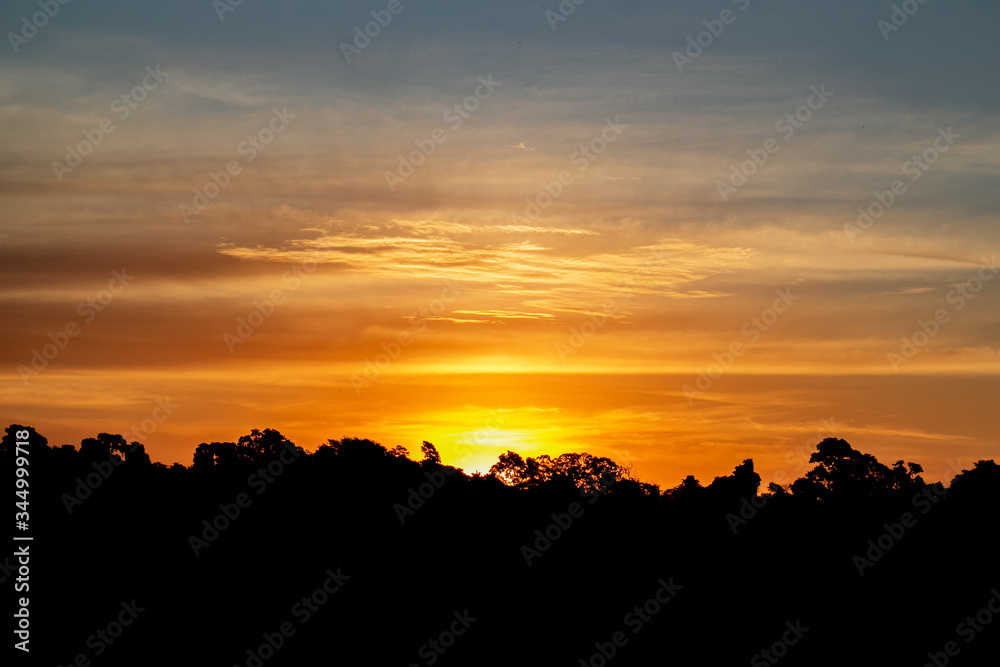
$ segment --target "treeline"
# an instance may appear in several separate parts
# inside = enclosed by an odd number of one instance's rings
[[[153,463],[141,444],[104,432],[75,446],[52,446],[30,426],[10,425],[0,444],[0,458],[12,467],[18,431],[30,441],[31,524],[37,532],[32,574],[33,651],[52,664],[136,664],[298,665],[311,663],[401,665],[644,665],[697,660],[709,664],[947,664],[995,664],[1000,634],[1000,593],[993,627],[989,601],[1000,581],[996,543],[1000,465],[982,460],[944,484],[925,482],[916,462],[884,464],[837,438],[818,442],[810,470],[785,489],[773,484],[764,492],[751,459],[704,485],[690,475],[668,490],[643,482],[612,460],[583,453],[527,458],[507,451],[484,476],[444,465],[434,445],[424,441],[418,461],[405,449],[347,436],[307,452],[273,429],[255,430],[237,441],[198,444],[190,466]],[[126,627],[113,627],[127,605],[144,610]]]

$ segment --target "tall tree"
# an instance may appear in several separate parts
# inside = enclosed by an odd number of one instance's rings
[[[427,441],[423,441],[421,447],[421,452],[423,456],[422,463],[428,464],[441,465],[441,457],[434,445]]]
[[[922,485],[923,481],[917,474],[923,470],[918,464],[910,463],[908,469],[904,467],[902,461],[897,462],[895,469],[891,469],[877,460],[873,455],[859,452],[843,439],[826,438],[817,445],[817,451],[811,455],[809,461],[817,465],[792,484],[792,491],[796,496],[822,499],[830,497],[848,498],[852,497],[859,498],[903,492]]]

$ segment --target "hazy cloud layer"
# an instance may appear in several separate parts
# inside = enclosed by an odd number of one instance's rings
[[[585,3],[559,21],[557,3],[409,3],[347,62],[344,48],[386,3],[245,2],[220,15],[210,2],[128,3],[67,3],[31,38],[6,40],[0,63],[0,206],[0,343],[9,369],[0,391],[20,421],[106,430],[101,405],[140,408],[153,385],[204,386],[196,404],[158,435],[168,459],[216,412],[238,422],[267,405],[282,367],[315,366],[288,419],[275,407],[268,426],[358,416],[353,425],[403,437],[405,424],[440,423],[443,452],[462,438],[445,424],[462,406],[412,406],[393,428],[378,426],[390,404],[356,397],[350,382],[391,341],[426,317],[427,328],[380,380],[398,388],[429,373],[553,373],[551,396],[567,391],[580,407],[561,432],[519,425],[514,444],[619,439],[634,424],[654,424],[647,437],[607,447],[659,472],[682,460],[725,474],[734,462],[711,459],[699,438],[715,429],[729,456],[753,451],[754,429],[809,430],[820,406],[850,406],[848,433],[892,452],[905,441],[976,443],[983,457],[996,449],[973,416],[949,417],[926,396],[975,392],[1000,369],[1000,282],[994,269],[1000,246],[1000,89],[996,85],[998,3],[992,0],[931,1],[893,25],[893,2],[802,3],[741,1]],[[932,378],[893,388],[905,403],[878,414],[817,379],[801,405],[787,383],[767,403],[741,375],[835,377],[846,372],[889,385],[901,376]],[[659,396],[634,396],[620,377],[615,402],[573,392],[573,375],[670,374]],[[692,404],[682,390],[736,343],[747,350]],[[19,369],[72,322],[81,330],[27,385]],[[232,351],[226,340],[277,289],[285,299]],[[16,0],[0,10],[3,33],[19,33],[38,3]],[[439,312],[413,316],[438,298],[447,281],[457,281],[463,292]],[[136,276],[121,291],[105,294],[115,270]],[[80,386],[110,392],[115,401],[74,398]],[[533,409],[570,411],[573,402],[539,398]],[[768,314],[781,290],[796,296],[786,311]],[[110,387],[124,372],[129,393]],[[601,324],[579,339],[584,323]]]

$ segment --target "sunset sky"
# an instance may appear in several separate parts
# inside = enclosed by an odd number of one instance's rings
[[[417,0],[324,3],[313,1],[53,2],[49,17],[37,1],[11,0],[0,11],[5,42],[0,63],[0,342],[7,370],[0,378],[2,422],[33,425],[56,446],[108,431],[144,442],[154,461],[188,463],[198,442],[234,440],[254,428],[276,428],[307,451],[345,434],[408,447],[417,458],[421,440],[433,441],[447,463],[482,472],[507,448],[529,455],[584,451],[632,464],[639,478],[672,488],[688,473],[707,483],[751,457],[765,481],[790,482],[808,469],[804,459],[821,438],[834,435],[890,464],[899,459],[921,462],[932,482],[1000,453],[996,414],[1000,387],[1000,40],[1000,4],[993,0],[810,3],[756,0],[500,3]]]

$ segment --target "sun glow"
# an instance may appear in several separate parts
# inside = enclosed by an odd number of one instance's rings
[[[430,432],[431,440],[439,450],[445,463],[462,468],[468,473],[478,472],[486,473],[502,454],[508,451],[514,451],[524,456],[535,456],[546,453],[555,454],[551,450],[561,428],[551,421],[553,408],[548,409],[530,406],[495,408],[467,405],[460,409],[427,415],[427,421],[433,422],[435,426]]]

